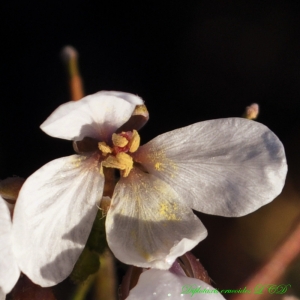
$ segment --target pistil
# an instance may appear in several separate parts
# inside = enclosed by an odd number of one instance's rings
[[[112,141],[113,147],[108,146],[105,142],[99,142],[98,145],[99,150],[102,152],[103,156],[107,156],[103,162],[102,160],[102,166],[108,168],[115,168],[120,170],[123,177],[127,177],[133,167],[133,159],[129,153],[133,153],[139,148],[140,142],[140,137],[137,131],[133,130],[132,132],[124,132],[112,135]]]

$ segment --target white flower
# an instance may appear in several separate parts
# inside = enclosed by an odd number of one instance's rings
[[[206,230],[198,218],[193,214],[192,209],[216,215],[231,216],[240,216],[251,212],[268,203],[282,191],[287,169],[283,146],[276,136],[264,125],[244,119],[234,118],[214,120],[198,123],[160,135],[145,145],[139,147],[139,137],[136,131],[113,134],[119,128],[128,121],[137,105],[144,104],[140,98],[130,94],[118,92],[100,92],[76,102],[70,102],[62,105],[40,126],[46,133],[55,137],[78,141],[86,137],[96,139],[99,143],[96,151],[83,155],[74,155],[54,160],[42,167],[27,179],[20,192],[14,212],[13,233],[14,238],[13,249],[22,270],[31,280],[42,286],[50,286],[58,283],[68,276],[85,245],[98,209],[99,203],[103,194],[104,179],[102,167],[113,167],[121,170],[121,178],[116,186],[109,211],[106,218],[106,229],[109,246],[117,258],[126,263],[142,267],[168,269],[177,257],[191,249],[207,236]]]
[[[199,261],[190,253],[186,253],[174,262],[172,266],[169,270],[162,270],[152,269],[148,270],[130,266],[123,278],[119,291],[119,298],[123,300],[148,299],[146,300],[159,299],[189,299],[195,295],[195,299],[219,300],[224,299],[219,290],[209,285],[210,279],[207,273]]]
[[[218,290],[206,283],[198,279],[188,277],[185,275],[176,274],[168,270],[161,270],[151,269],[142,273],[136,286],[131,290],[129,295],[125,300],[136,300],[143,299],[147,300],[162,299],[170,299],[174,300],[189,299],[192,297],[198,300],[220,300],[225,299]]]
[[[9,293],[16,283],[20,275],[20,270],[17,263],[12,250],[12,225],[10,212],[7,205],[0,195],[0,299],[5,299],[5,294]]]

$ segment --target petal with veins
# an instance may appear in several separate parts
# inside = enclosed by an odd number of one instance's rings
[[[66,278],[71,272],[76,261],[84,248],[98,209],[99,202],[103,194],[104,178],[99,169],[98,154],[89,157],[74,155],[54,160],[45,165],[28,178],[21,189],[14,213],[13,224],[14,252],[21,270],[34,282],[44,287],[54,285]]]
[[[135,108],[135,105],[126,100],[114,95],[107,94],[107,92],[98,92],[98,93],[85,97],[79,101],[72,101],[61,105],[51,114],[41,126],[41,129],[49,135],[55,137],[70,140],[81,140],[85,137],[89,137],[94,138],[100,141],[107,141],[112,134],[114,132],[130,118]]]
[[[144,173],[138,169],[134,168],[127,178],[121,178],[116,187],[106,221],[106,228],[108,244],[117,258],[123,262],[141,267],[152,267],[161,269],[165,269],[169,268],[176,258],[193,248],[206,237],[207,231],[199,219],[193,214],[192,210],[180,201],[178,195],[169,185],[152,175]]]
[[[125,300],[136,300],[143,299],[147,300],[160,299],[170,299],[174,300],[189,299],[194,296],[198,300],[206,299],[209,300],[220,300],[225,299],[215,288],[200,280],[184,276],[176,275],[169,271],[151,269],[142,273],[136,286],[131,290],[129,295]]]
[[[140,147],[133,155],[136,161],[140,162],[148,171],[171,185],[185,203],[192,208],[205,213],[231,217],[242,216],[252,212],[271,201],[281,192],[285,181],[287,166],[283,146],[275,134],[262,124],[241,118],[230,118],[206,121],[198,123],[160,135],[145,145]]]
[[[12,250],[12,223],[11,219],[10,212],[4,200],[0,196],[0,258],[0,296],[1,294],[1,289],[5,294],[9,293],[16,283],[19,277],[20,273],[17,263]]]

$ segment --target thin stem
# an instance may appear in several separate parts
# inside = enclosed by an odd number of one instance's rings
[[[105,168],[104,166],[103,170],[105,178],[105,182],[103,196],[107,196],[111,198],[112,198],[113,193],[117,182],[115,175],[115,169],[111,168]]]
[[[107,249],[100,257],[101,266],[97,274],[97,277],[95,283],[95,299],[105,299],[116,300],[117,298],[117,286],[115,270],[115,262],[114,257],[111,252]]]
[[[95,281],[96,275],[94,274],[95,275],[90,275],[87,280],[77,286],[75,293],[74,291],[74,295],[72,299],[73,300],[82,300],[86,299],[86,296],[89,291],[90,290],[92,285],[93,285]]]
[[[300,253],[300,222],[298,218],[298,223],[287,238],[278,248],[275,252],[265,264],[251,277],[241,285],[251,291],[251,295],[249,294],[240,294],[232,297],[231,300],[260,300],[269,298],[272,295],[266,290],[260,294],[254,294],[255,289],[258,285],[262,286],[265,285],[265,286],[278,283],[278,282],[282,277],[287,268],[292,262]]]
[[[83,85],[82,80],[78,67],[78,54],[75,48],[74,48],[70,46],[67,46],[63,48],[62,53],[62,57],[67,66],[69,78],[69,85],[71,97],[71,100],[75,100],[73,101],[79,100],[84,97]]]

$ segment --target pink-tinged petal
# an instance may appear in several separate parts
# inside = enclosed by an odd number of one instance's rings
[[[217,300],[226,299],[215,288],[200,280],[183,276],[177,275],[169,271],[151,269],[142,273],[136,286],[131,290],[127,300],[141,300],[139,299],[151,300],[158,299],[156,300],[167,299],[177,300],[186,299],[190,299],[193,297],[198,300]]]
[[[229,118],[207,121],[198,123],[160,135],[139,149],[134,155],[136,160],[141,163],[148,171],[171,185],[185,203],[194,209],[210,214],[233,217],[245,215],[252,212],[273,200],[282,191],[287,171],[287,165],[283,146],[275,134],[262,124],[241,118]]]
[[[17,263],[12,250],[12,223],[11,219],[10,212],[4,200],[0,196],[0,296],[2,289],[3,295],[9,293],[16,283],[20,275],[20,271],[18,267]]]
[[[85,97],[79,101],[72,101],[61,105],[51,114],[41,126],[42,130],[49,135],[55,137],[70,140],[80,140],[86,137],[94,138],[100,141],[101,140],[107,141],[112,134],[114,132],[130,118],[135,108],[135,104],[130,103],[127,99],[123,99],[114,95],[107,94],[107,92],[98,92],[98,93]]]
[[[13,224],[14,252],[21,270],[35,283],[44,287],[54,285],[65,279],[71,272],[85,245],[98,209],[99,203],[103,193],[104,178],[99,169],[98,154],[88,157],[73,155],[49,162],[37,171],[26,180],[20,192],[14,211]]]
[[[142,267],[150,267],[162,269],[168,269],[179,255],[180,256],[194,247],[207,236],[207,231],[201,222],[186,205],[180,202],[178,194],[169,185],[152,175],[143,172],[134,168],[127,178],[121,178],[115,189],[110,208],[107,215],[106,224],[107,239],[110,247],[116,257],[124,263]]]
[[[137,105],[143,105],[144,103],[144,102],[139,96],[131,94],[131,93],[122,92],[118,91],[101,91],[101,93],[105,95],[114,96],[123,99],[132,104]]]

